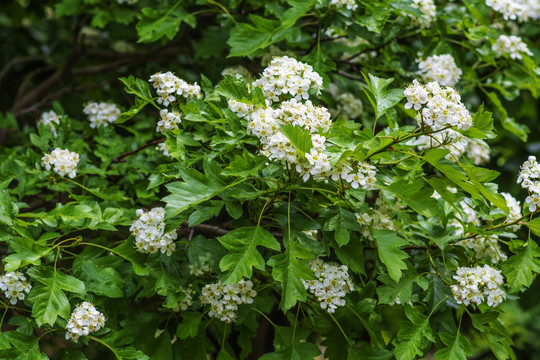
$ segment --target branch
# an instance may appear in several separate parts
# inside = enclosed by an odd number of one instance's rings
[[[144,149],[151,146],[155,145],[159,143],[165,142],[166,139],[163,139],[159,140],[155,140],[145,144],[134,150],[120,155],[113,159],[112,163],[117,163],[121,161],[124,158],[131,155],[135,154]]]

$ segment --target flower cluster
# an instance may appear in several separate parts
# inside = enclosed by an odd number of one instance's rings
[[[170,111],[166,109],[162,109],[160,112],[160,120],[157,124],[156,130],[164,134],[174,129],[178,129],[178,125],[181,121],[182,114],[177,111]]]
[[[368,213],[356,214],[356,217],[359,223],[363,226],[362,235],[369,240],[374,240],[372,234],[372,230],[392,230],[396,231],[397,229],[392,219],[392,214],[398,211],[402,208],[401,204],[398,201],[391,209],[380,193],[377,199],[376,198],[375,204]]]
[[[206,273],[210,272],[211,270],[210,266],[208,262],[206,262],[200,267],[196,267],[195,265],[191,264],[188,265],[189,271],[190,269],[190,274],[195,276],[197,277],[202,276]]]
[[[512,59],[522,59],[522,53],[532,56],[532,52],[528,49],[527,45],[524,43],[520,37],[514,35],[508,36],[502,34],[492,46],[492,50],[496,52],[498,56],[507,55]]]
[[[172,231],[168,233],[164,233],[165,225],[164,219],[165,213],[165,208],[157,207],[149,211],[145,211],[139,208],[136,212],[138,219],[134,221],[130,229],[131,233],[135,238],[135,244],[138,251],[145,253],[156,254],[159,250],[163,254],[170,256],[176,247],[174,241],[177,237],[176,231]]]
[[[221,282],[206,285],[202,290],[200,298],[201,303],[210,305],[209,316],[218,318],[218,319],[227,323],[235,321],[237,315],[236,312],[239,304],[249,304],[253,303],[253,299],[257,294],[255,290],[253,290],[253,283],[249,280],[242,280],[238,283],[234,284],[221,284]]]
[[[540,1],[536,0],[486,0],[486,5],[490,7],[494,10],[498,12],[502,13],[504,19],[509,20],[528,21],[529,19],[536,20],[540,19]]]
[[[121,5],[124,4],[132,5],[136,3],[137,3],[138,0],[116,0],[117,3]]]
[[[358,119],[363,111],[363,105],[360,99],[350,93],[344,93],[337,96],[336,99],[338,103],[338,110],[341,110],[344,119],[348,120],[351,119]]]
[[[520,202],[515,199],[512,195],[508,193],[502,192],[501,195],[505,198],[507,206],[509,210],[509,213],[505,222],[512,222],[518,220],[522,217],[521,206]],[[521,225],[518,224],[510,226],[511,230],[518,231],[521,227]]]
[[[470,199],[466,199],[459,202],[459,208],[464,211],[465,216],[458,212],[455,215],[456,218],[450,221],[449,225],[456,227],[456,234],[460,235],[464,234],[465,229],[462,223],[466,224],[471,223],[477,226],[481,225],[481,221],[479,220],[477,215],[471,205],[469,205]]]
[[[157,103],[167,106],[177,100],[177,96],[181,96],[185,98],[202,98],[201,88],[196,83],[192,85],[174,75],[171,71],[164,73],[160,72],[151,76],[149,81],[155,89],[158,96]]]
[[[95,308],[93,304],[89,302],[84,302],[78,305],[74,311],[72,312],[66,328],[67,331],[65,335],[66,340],[72,339],[74,342],[78,342],[79,336],[87,336],[91,332],[99,331],[105,324],[105,316]]]
[[[26,280],[26,278],[21,272],[15,271],[0,276],[0,290],[3,291],[7,299],[9,299],[12,305],[16,304],[18,300],[24,300],[25,296],[25,292],[29,293],[32,287]]]
[[[171,157],[172,157],[169,152],[170,152],[170,148],[165,142],[161,142],[160,144],[159,142],[155,149],[162,152],[164,156]]]
[[[483,267],[478,266],[474,268],[463,267],[457,268],[456,275],[452,277],[458,282],[454,285],[451,285],[451,289],[458,304],[463,304],[467,306],[473,302],[478,305],[485,301],[488,306],[496,307],[504,300],[505,294],[500,288],[503,283],[503,279],[500,271],[492,268],[487,265]]]
[[[353,290],[353,284],[349,277],[347,266],[343,265],[339,266],[326,263],[320,259],[312,259],[309,264],[311,269],[315,273],[316,280],[303,280],[304,286],[309,292],[315,296],[321,307],[329,313],[334,313],[337,307],[345,305],[344,296]]]
[[[444,86],[454,86],[459,80],[462,74],[462,70],[457,66],[452,56],[448,54],[442,55],[433,55],[424,60],[419,60],[419,72],[422,76],[424,80],[428,82],[435,81]]]
[[[464,247],[473,251],[475,259],[480,260],[485,258],[489,258],[493,264],[496,264],[507,259],[507,255],[503,252],[499,244],[499,239],[497,235],[488,235],[484,236],[477,236],[474,238],[465,239],[458,242],[458,244]]]
[[[435,131],[450,126],[456,126],[461,130],[468,130],[472,125],[472,117],[461,101],[461,97],[457,91],[450,87],[442,87],[436,82],[431,82],[426,85],[420,84],[417,80],[413,80],[413,83],[407,87],[403,94],[407,97],[406,109],[413,108],[420,113],[417,119],[418,123],[423,126],[427,126]]]
[[[79,155],[66,149],[55,148],[51,153],[43,155],[41,161],[46,170],[54,169],[52,170],[64,178],[67,175],[70,178],[75,178],[77,170],[77,165],[79,161]]]
[[[224,78],[227,74],[228,75],[235,77],[238,75],[242,76],[244,79],[248,79],[250,77],[250,73],[249,70],[244,67],[240,65],[234,65],[236,66],[231,66],[224,69],[221,73],[221,74]]]
[[[355,1],[356,0],[331,0],[331,1],[330,5],[334,6],[337,8],[345,7],[350,10],[353,11],[355,11],[358,7],[358,6]]]
[[[489,153],[490,149],[482,144],[466,137],[460,133],[451,129],[447,129],[442,131],[425,136],[425,135],[418,137],[415,141],[411,141],[409,145],[417,145],[421,149],[442,147],[450,152],[445,158],[452,161],[457,161],[465,154],[477,165],[485,163],[489,161],[490,157]]]
[[[422,16],[413,18],[414,22],[425,28],[429,27],[434,21],[436,17],[436,8],[433,0],[413,0],[411,6],[418,9],[422,12]]]
[[[108,126],[110,123],[114,123],[117,119],[121,112],[116,104],[103,102],[99,103],[95,102],[87,103],[83,110],[83,112],[87,115],[90,122],[90,127],[94,128],[102,126]]]
[[[195,295],[195,291],[191,289],[191,285],[189,285],[189,288],[181,290],[184,294],[184,298],[182,299],[178,305],[179,306],[173,310],[177,312],[181,310],[184,311],[191,307],[193,303],[193,296]]]
[[[42,124],[46,126],[50,126],[51,128],[52,133],[56,136],[57,134],[55,126],[60,124],[60,116],[57,114],[52,110],[50,110],[42,113],[38,122],[38,124]]]
[[[274,57],[267,68],[263,72],[263,76],[252,84],[261,88],[266,99],[272,102],[280,102],[280,96],[285,96],[289,94],[299,101],[304,100],[309,98],[308,90],[313,89],[319,94],[322,88],[322,78],[318,73],[313,70],[312,66],[299,62],[295,59],[287,56],[281,57]]]
[[[520,172],[517,181],[518,185],[519,184],[529,192],[529,196],[525,199],[525,204],[529,206],[529,211],[532,212],[536,211],[540,206],[540,164],[536,160],[536,156],[529,156],[528,160],[522,164]]]

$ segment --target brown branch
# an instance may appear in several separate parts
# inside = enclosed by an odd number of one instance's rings
[[[44,55],[37,55],[35,56],[30,56],[14,58],[7,63],[0,72],[0,83],[1,83],[4,76],[9,72],[10,68],[18,64],[23,64],[21,63],[36,61],[45,59],[47,57]]]
[[[332,71],[337,74],[352,80],[360,81],[365,83],[365,79],[362,77],[361,77],[346,73],[346,72],[339,70]]]
[[[112,163],[117,163],[121,161],[124,158],[128,156],[133,155],[146,148],[160,143],[165,142],[166,139],[163,139],[159,140],[155,140],[145,144],[134,150],[120,155],[113,159]]]

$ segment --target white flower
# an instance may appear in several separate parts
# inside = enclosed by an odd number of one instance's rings
[[[287,56],[281,57],[274,57],[267,68],[263,72],[263,76],[252,84],[260,87],[268,100],[272,102],[279,102],[281,96],[285,96],[288,94],[299,101],[304,100],[309,98],[308,90],[313,89],[319,94],[322,88],[322,77],[309,65],[299,62],[295,59]]]
[[[87,336],[91,332],[99,331],[105,324],[105,316],[95,308],[93,304],[89,302],[84,302],[78,305],[74,311],[72,312],[66,328],[67,331],[65,335],[66,340],[72,339],[73,341],[77,343],[80,336]]]
[[[433,0],[412,0],[411,6],[418,9],[422,12],[422,16],[413,18],[413,22],[418,24],[424,28],[428,27],[432,24],[435,19],[436,15],[436,8]]]
[[[458,68],[452,56],[448,54],[442,55],[433,55],[424,60],[419,60],[419,72],[426,82],[435,81],[443,86],[454,86],[459,80],[462,74],[462,70]]]
[[[515,199],[511,194],[502,192],[501,194],[505,198],[506,202],[509,212],[508,216],[505,222],[512,222],[518,220],[522,217],[521,206],[520,202]],[[510,226],[511,230],[518,231],[521,227],[521,225],[518,224]]]
[[[156,130],[164,134],[174,129],[178,129],[178,125],[181,121],[182,114],[177,111],[170,111],[166,109],[162,109],[160,112],[160,120],[157,124]]]
[[[350,10],[353,11],[357,9],[359,7],[358,6],[355,1],[356,0],[331,0],[330,5],[334,6],[337,8],[345,7]]]
[[[134,221],[130,229],[131,234],[135,237],[135,245],[138,251],[145,253],[156,254],[159,250],[163,254],[170,256],[175,249],[176,246],[174,242],[177,237],[176,231],[172,231],[168,233],[164,233],[165,225],[164,217],[165,213],[165,208],[157,207],[149,211],[145,211],[141,209],[137,210],[138,219]]]
[[[29,293],[32,287],[29,282],[27,282],[26,278],[22,273],[17,271],[14,271],[0,276],[0,289],[13,306],[16,304],[18,300],[24,300],[25,296],[25,293]]]
[[[456,284],[451,285],[451,289],[458,304],[463,304],[466,306],[473,303],[478,305],[485,301],[488,306],[495,307],[504,300],[505,294],[500,288],[503,284],[503,279],[500,271],[486,265],[483,267],[476,266],[475,268],[461,267],[456,270],[456,275],[452,277],[456,280]]]
[[[498,12],[502,13],[504,20],[517,20],[521,22],[531,20],[538,20],[540,17],[540,1],[536,0],[486,0],[486,4],[494,10]]]
[[[490,160],[489,152],[490,148],[476,141],[471,139],[452,129],[445,129],[445,130],[434,133],[428,136],[424,135],[420,136],[415,140],[408,142],[409,145],[414,145],[418,146],[420,150],[432,148],[439,148],[441,147],[449,151],[445,158],[452,161],[457,162],[463,155],[467,155],[477,166]]]
[[[343,93],[338,95],[336,99],[337,100],[338,110],[341,110],[344,119],[348,120],[351,119],[358,119],[363,111],[363,104],[359,98],[350,93]]]
[[[51,129],[52,133],[56,136],[57,134],[55,126],[60,124],[60,116],[55,113],[55,111],[51,110],[50,111],[44,112],[42,113],[38,122],[38,124],[42,124],[51,127]]]
[[[429,128],[434,131],[442,129],[449,126],[455,126],[461,130],[468,130],[472,125],[472,117],[461,101],[461,97],[457,91],[450,87],[442,87],[436,82],[431,82],[425,85],[420,84],[418,81],[414,80],[412,84],[407,87],[403,94],[407,97],[406,109],[414,108],[418,113],[417,118],[418,124]]]
[[[363,225],[362,234],[364,237],[370,240],[374,240],[372,234],[372,230],[392,230],[396,231],[397,229],[392,219],[392,214],[398,212],[402,207],[400,203],[397,202],[391,209],[380,193],[377,199],[376,198],[375,205],[369,210],[371,211],[361,214],[356,214],[356,218],[361,225]]]
[[[250,72],[244,67],[240,65],[234,65],[236,66],[231,66],[224,69],[221,73],[222,77],[223,76],[229,75],[235,77],[238,75],[242,76],[244,79],[248,79],[250,75]]]
[[[173,156],[169,154],[170,148],[165,142],[161,142],[160,144],[159,142],[155,149],[163,153],[163,155],[168,157],[172,157]]]
[[[343,265],[340,266],[327,263],[320,259],[314,259],[310,261],[310,267],[315,276],[316,280],[302,280],[306,289],[313,295],[320,304],[321,308],[325,310],[329,313],[334,313],[337,307],[345,305],[344,296],[353,290],[353,284],[350,279],[347,266]]]
[[[459,241],[458,244],[469,249],[473,251],[475,259],[480,260],[486,257],[490,259],[492,264],[496,264],[507,259],[507,255],[501,250],[498,240],[499,240],[497,235],[487,235],[485,236],[478,236],[471,238]]]
[[[149,81],[155,89],[158,96],[157,103],[167,106],[177,100],[177,96],[181,96],[187,99],[192,98],[202,98],[201,88],[196,83],[192,85],[174,75],[171,71],[164,73],[160,72],[151,76]]]
[[[492,50],[496,52],[498,56],[507,55],[512,59],[522,59],[522,53],[532,56],[532,52],[528,49],[527,45],[522,41],[520,37],[514,35],[508,36],[502,34],[492,46]]]
[[[529,156],[528,160],[522,164],[521,169],[517,181],[522,187],[528,190],[529,196],[525,200],[525,204],[529,206],[529,212],[535,212],[540,206],[540,164],[536,160],[536,156]]]
[[[87,103],[83,110],[83,112],[87,115],[90,122],[90,127],[94,128],[102,126],[108,126],[110,123],[114,123],[117,119],[121,112],[116,104],[103,102],[99,103],[95,102]]]
[[[218,319],[227,323],[234,322],[237,316],[236,312],[239,304],[249,304],[253,303],[253,298],[258,294],[253,288],[253,283],[249,280],[242,280],[235,284],[221,284],[221,282],[206,285],[201,291],[200,300],[202,304],[209,304],[210,306],[209,316],[218,318]]]
[[[77,168],[76,168],[79,161],[79,155],[66,149],[57,148],[50,153],[43,156],[41,160],[42,162],[42,166],[47,170],[52,170],[58,174],[63,177],[67,176],[73,178],[76,176]]]

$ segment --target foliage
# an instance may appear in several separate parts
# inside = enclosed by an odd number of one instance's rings
[[[540,219],[526,206],[518,206],[519,216],[501,193],[507,192],[523,203],[527,195],[516,183],[521,162],[537,152],[539,71],[539,22],[533,17],[526,22],[507,21],[482,0],[436,1],[436,15],[430,23],[414,1],[355,1],[352,9],[328,0],[123,1],[75,0],[29,2],[17,0],[3,6],[0,79],[3,89],[0,120],[0,275],[19,270],[33,288],[15,303],[0,290],[0,358],[19,359],[313,359],[413,359],[432,354],[437,359],[495,358],[499,359],[538,358],[538,291]],[[288,56],[311,66],[321,76],[322,92],[311,86],[298,101],[329,109],[332,121],[327,130],[296,124],[281,124],[274,129],[287,140],[299,163],[272,158],[263,137],[254,132],[250,118],[230,105],[239,102],[256,110],[276,109],[293,96],[282,93],[270,105],[268,91],[254,84],[274,56]],[[406,102],[404,91],[414,78],[423,83],[416,59],[450,53],[463,74],[455,87],[473,118],[470,129],[430,129]],[[451,290],[458,268],[487,265],[503,272],[505,300],[498,306],[459,304]],[[307,283],[319,279],[310,267],[314,259],[345,268],[354,287],[337,300],[335,313],[324,308],[323,295],[309,293]],[[130,225],[141,216],[137,209],[165,208],[165,223],[155,225],[159,236],[173,233],[174,251],[138,251]],[[245,296],[229,323],[212,315],[220,311],[198,299],[209,284],[234,284],[251,280],[256,297]],[[317,147],[313,136],[324,136],[325,154],[332,171],[344,164],[374,166],[376,182],[371,186],[342,177],[306,175],[305,169]],[[106,317],[105,327],[76,341],[64,340],[73,309],[88,300]],[[199,96],[178,95],[167,108],[149,79],[154,73],[169,71],[201,91]],[[90,101],[114,102],[123,110],[115,123],[94,129],[81,110]],[[58,147],[79,154],[75,177],[63,176],[42,167],[42,157]],[[492,48],[500,34],[518,34],[533,52],[519,59],[500,55]],[[467,149],[456,155],[456,142],[438,136],[447,131],[492,155],[480,165],[475,152]],[[181,119],[167,131],[155,131],[165,108]],[[477,248],[494,238],[499,258]],[[52,109],[59,116],[50,127],[39,115]]]

